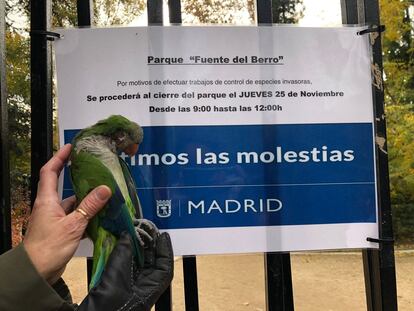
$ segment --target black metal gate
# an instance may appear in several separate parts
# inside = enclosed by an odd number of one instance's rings
[[[51,12],[51,0],[31,0],[31,7],[31,125],[32,129],[31,142],[32,153],[31,158],[31,177],[32,203],[36,193],[40,167],[52,156],[53,147],[52,132],[52,63],[51,44],[41,32],[50,30]],[[371,241],[379,243],[380,248],[376,250],[362,250],[366,288],[367,310],[388,311],[397,310],[396,281],[388,171],[388,160],[386,152],[386,144],[376,147],[379,214],[380,239]],[[1,99],[0,114],[0,200],[1,208],[0,235],[0,254],[11,248],[10,194],[8,144],[8,127],[5,76],[5,33],[4,18],[5,2],[0,1],[0,64],[1,76],[0,95]],[[294,304],[289,253],[266,253],[264,262],[266,285],[266,303],[268,311],[285,310],[294,310]],[[342,20],[344,24],[361,24],[380,25],[378,0],[341,0]],[[186,311],[199,311],[197,277],[197,264],[195,256],[185,256],[183,260],[185,299]],[[384,95],[381,82],[373,87],[376,136],[386,143],[386,128],[384,114]],[[77,0],[78,26],[90,26],[93,14],[92,0]],[[257,0],[257,20],[259,25],[270,25],[272,21],[272,0]],[[147,0],[149,25],[162,25],[163,0]],[[170,23],[181,24],[181,0],[168,0]],[[382,73],[381,37],[377,37],[373,45],[373,64]],[[171,288],[168,288],[156,305],[156,311],[172,310]],[[87,266],[90,273],[91,262],[88,258]]]

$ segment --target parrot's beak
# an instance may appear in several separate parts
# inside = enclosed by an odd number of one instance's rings
[[[128,146],[124,151],[127,155],[131,157],[133,156],[137,153],[139,146],[139,144],[132,144]]]

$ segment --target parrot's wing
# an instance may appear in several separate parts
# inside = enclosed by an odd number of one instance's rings
[[[132,219],[126,201],[130,198],[124,198],[110,170],[96,157],[86,152],[81,151],[72,157],[70,170],[72,182],[77,199],[81,200],[93,189],[100,185],[106,185],[112,190],[112,195],[104,209],[99,212],[97,216],[92,219],[88,227],[88,233],[95,242],[97,237],[98,225],[102,227],[118,238],[123,231],[128,232],[132,239],[134,248],[134,254],[137,259],[141,267],[143,263],[143,251],[138,241]]]
[[[134,254],[140,267],[144,266],[143,265],[144,259],[143,254],[143,250],[138,240],[133,222],[129,210],[128,205],[123,196],[118,186],[116,186],[112,196],[108,202],[105,211],[105,215],[99,215],[100,223],[103,228],[107,230],[113,234],[119,239],[121,232],[127,231],[132,238],[134,249]]]
[[[119,158],[120,164],[122,168],[123,173],[130,197],[134,207],[135,207],[135,213],[134,213],[136,218],[139,219],[143,218],[143,214],[142,209],[138,195],[137,196],[136,186],[131,173],[130,169],[126,163],[122,158]]]
[[[78,200],[83,200],[90,191],[100,185],[107,185],[113,193],[116,186],[116,183],[110,170],[96,157],[86,152],[82,151],[79,152],[73,151],[71,156],[70,167],[70,176],[75,194]]]

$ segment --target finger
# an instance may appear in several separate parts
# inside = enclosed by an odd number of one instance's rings
[[[61,205],[66,214],[68,214],[73,211],[74,208],[76,204],[76,198],[74,195],[65,199],[61,202]]]
[[[52,195],[56,196],[56,191],[58,182],[58,178],[63,167],[70,154],[71,150],[71,144],[66,144],[41,168],[40,173],[40,178],[38,186],[38,196],[43,196],[41,195],[47,196]]]
[[[72,145],[70,144],[66,144],[56,152],[52,158],[46,163],[44,167],[51,171],[58,173],[60,172],[68,158],[70,154]]]
[[[105,205],[109,199],[111,197],[112,193],[109,187],[105,185],[101,185],[90,192],[82,201],[77,208],[77,209],[67,216],[71,221],[74,217],[74,221],[81,224],[87,225],[89,220],[95,216]]]

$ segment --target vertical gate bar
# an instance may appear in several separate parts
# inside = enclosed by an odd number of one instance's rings
[[[375,293],[379,293],[380,289],[375,285],[379,284],[379,274],[374,272],[376,271],[371,268],[374,266],[372,252],[366,250],[362,250],[363,265],[364,271],[365,290],[366,296],[367,310],[370,311],[377,310],[381,310],[381,306],[377,303],[379,299],[375,299]],[[341,4],[342,24],[358,24],[360,19],[359,17],[360,11],[360,3],[358,3],[358,0],[341,0]]]
[[[147,5],[148,25],[163,25],[163,0],[147,0]],[[156,311],[168,311],[172,310],[172,289],[170,285],[156,303],[155,308]]]
[[[294,310],[294,306],[291,271],[290,254],[288,253],[278,254],[266,253],[265,257],[266,275],[265,273],[266,283],[266,303],[268,311],[281,311]]]
[[[91,257],[90,259],[88,256],[86,264],[87,263],[86,267],[87,271],[87,279],[88,285],[87,283],[87,288],[89,288],[89,285],[92,278],[93,261]]]
[[[81,27],[85,27],[90,26],[92,25],[93,17],[93,0],[77,0],[77,16],[78,26]]]
[[[381,81],[380,87],[373,86],[374,109],[375,115],[375,133],[377,138],[385,143],[376,145],[377,175],[377,187],[379,194],[378,198],[379,214],[379,233],[381,239],[393,240],[392,213],[391,206],[389,180],[388,159],[386,139],[386,124],[384,108],[384,93],[382,81],[383,66],[381,40],[381,36],[379,36],[372,47],[372,58],[373,64],[379,70]],[[371,281],[370,286],[371,300],[372,310],[392,311],[398,309],[397,302],[397,295],[395,266],[394,247],[393,243],[381,243],[379,250],[364,250],[367,260],[363,263],[369,266],[365,270],[368,274]],[[359,23],[364,23],[376,25],[380,24],[379,2],[370,0],[358,0],[358,9]]]
[[[190,311],[199,311],[198,288],[197,273],[196,256],[183,256],[183,272],[184,280],[185,302],[185,310]]]
[[[170,285],[160,297],[156,303],[155,308],[156,311],[168,311],[172,310],[172,290]]]
[[[192,311],[199,311],[198,288],[197,273],[196,256],[183,256],[183,272],[184,284],[185,306],[185,310]],[[181,0],[168,0],[169,10],[169,18],[170,24],[182,24],[181,4]]]
[[[288,253],[279,254],[273,253],[266,253],[264,262],[265,266],[266,298],[267,311],[283,311],[294,310],[294,304],[292,282],[290,259],[290,254]],[[272,0],[256,0],[257,20],[258,24],[272,24],[273,20],[272,13]]]
[[[374,256],[373,250],[364,249],[362,252],[363,258],[364,276],[365,282],[366,296],[367,310],[370,311],[379,310],[383,310],[381,304],[381,300],[378,293],[381,293],[381,288],[379,287],[380,281],[380,275],[378,269],[373,268],[379,265],[379,256]]]
[[[31,38],[31,201],[33,205],[36,195],[40,169],[51,157],[53,153],[53,118],[51,60],[51,47],[45,36],[41,35],[32,35]],[[31,19],[31,32],[36,30],[47,31],[50,29],[51,13],[51,0],[32,0],[30,5]]]
[[[163,23],[163,0],[147,0],[148,23],[150,25],[162,25]]]
[[[367,23],[366,22],[365,9],[365,2],[360,0],[357,0],[357,7],[358,23],[363,24]],[[378,0],[373,0],[376,1],[380,1]]]
[[[181,0],[168,0],[169,12],[169,18],[170,24],[180,24],[182,23],[181,4]]]
[[[381,243],[379,250],[367,249],[362,251],[366,292],[367,309],[370,311],[389,311],[397,310],[397,300],[395,266],[394,249],[392,243]],[[385,143],[380,146],[376,144],[377,176],[378,202],[379,212],[379,230],[380,238],[385,239],[393,239],[393,234],[391,208],[389,182],[388,163],[386,139],[386,124],[384,114],[384,100],[383,85],[379,88],[373,86],[373,94],[375,118],[375,129],[376,137],[383,138]],[[342,9],[347,11],[347,15],[353,17],[348,19],[343,19],[344,23],[372,24],[376,25],[380,25],[379,8],[378,0],[373,1],[363,0],[341,0]],[[381,37],[379,36],[372,47],[373,57],[373,65],[377,64],[382,76],[382,60]]]
[[[342,23],[345,24],[357,24],[358,22],[357,0],[341,0],[341,5]]]
[[[184,284],[185,306],[185,310],[194,311],[199,311],[198,289],[197,272],[196,260],[196,256],[183,256],[183,272]],[[169,20],[170,24],[182,24],[181,4],[181,0],[168,0],[169,10]]]
[[[272,0],[256,0],[257,21],[258,24],[271,24],[273,20],[272,17]]]
[[[79,27],[87,27],[92,25],[93,15],[93,0],[77,0],[77,22]],[[86,258],[87,274],[87,286],[89,287],[90,281],[91,283],[92,274],[93,260],[90,256]]]
[[[8,112],[7,100],[6,73],[6,62],[5,27],[5,1],[1,1],[0,6],[0,255],[12,248],[11,220],[10,185],[9,147]]]

